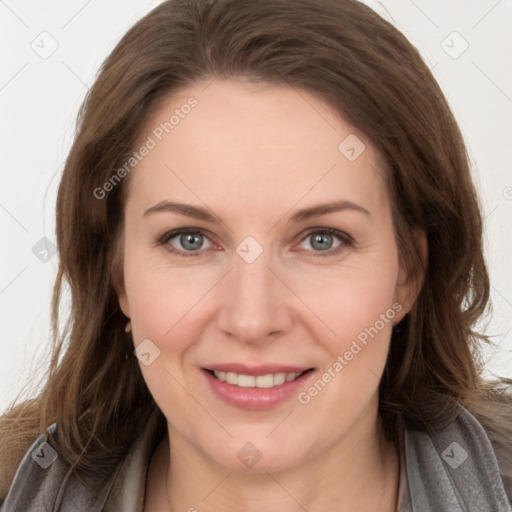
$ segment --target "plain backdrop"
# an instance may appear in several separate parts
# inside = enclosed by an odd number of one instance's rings
[[[145,0],[102,1],[98,0],[34,1],[0,0],[0,139],[1,143],[0,232],[2,236],[0,275],[0,411],[5,408],[27,381],[34,383],[37,370],[49,357],[51,289],[58,262],[58,255],[54,253],[54,212],[57,187],[72,137],[78,108],[101,63],[129,27],[160,2]],[[512,174],[510,167],[512,152],[512,70],[511,66],[512,38],[510,27],[512,4],[510,0],[385,0],[368,3],[385,18],[397,26],[420,51],[445,93],[466,139],[473,166],[473,172],[481,193],[486,225],[486,248],[492,284],[493,316],[481,326],[499,346],[485,351],[487,375],[512,376],[512,228]]]

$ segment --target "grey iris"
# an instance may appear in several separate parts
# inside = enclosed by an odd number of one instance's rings
[[[322,249],[320,250],[330,249],[332,246],[332,235],[328,234],[316,234],[311,237],[311,246],[316,249]]]
[[[185,249],[194,250],[200,249],[203,242],[203,238],[201,234],[196,233],[194,234],[182,234],[180,237],[180,242]]]

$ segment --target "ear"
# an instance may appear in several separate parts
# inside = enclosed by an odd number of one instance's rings
[[[412,235],[416,249],[417,255],[421,262],[421,266],[416,275],[411,274],[406,265],[404,257],[400,254],[400,267],[395,290],[395,301],[402,305],[402,308],[396,316],[396,323],[400,322],[403,318],[412,308],[420,292],[423,285],[428,259],[428,245],[426,233],[423,229],[416,228],[412,230]]]
[[[130,309],[123,278],[122,277],[114,282],[114,287],[117,294],[120,307],[124,315],[128,318],[130,318]]]
[[[130,318],[130,310],[124,281],[123,262],[123,249],[124,237],[122,236],[117,240],[116,248],[109,263],[110,268],[112,268],[112,283],[117,295],[120,307],[124,315],[128,318]]]

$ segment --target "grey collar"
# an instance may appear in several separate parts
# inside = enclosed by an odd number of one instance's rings
[[[512,489],[505,490],[495,453],[489,439],[480,423],[464,407],[460,407],[455,421],[444,428],[435,430],[428,428],[421,430],[406,426],[403,442],[398,512],[508,512],[512,512]],[[58,457],[46,467],[41,467],[41,462],[49,462],[52,451],[56,453],[48,443],[48,435],[42,435],[35,441],[22,460],[8,494],[0,508],[0,512],[39,512],[43,510],[50,512],[88,510],[108,512],[142,512],[149,462],[158,442],[155,438],[155,429],[149,424],[113,475],[96,490],[88,488],[77,477],[69,477],[69,467]]]

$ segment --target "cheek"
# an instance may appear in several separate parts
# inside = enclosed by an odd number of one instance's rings
[[[312,304],[325,325],[317,328],[315,338],[328,355],[324,361],[317,381],[300,395],[299,402],[305,405],[326,424],[330,422],[339,426],[361,414],[371,397],[375,395],[386,362],[393,323],[402,306],[395,302],[395,288],[398,271],[398,260],[392,246],[389,251],[380,251],[360,264],[354,265],[339,272],[332,272],[329,279],[324,280],[321,294],[318,286],[310,291],[304,302]],[[307,293],[305,286],[301,293]]]
[[[156,402],[173,424],[182,424],[184,418],[197,415],[197,411],[186,389],[193,389],[193,383],[187,381],[188,376],[183,365],[184,358],[194,349],[195,340],[199,339],[198,332],[190,328],[200,323],[194,323],[194,314],[199,310],[198,303],[208,290],[207,284],[198,282],[197,277],[191,278],[189,272],[174,268],[151,265],[146,257],[126,261],[125,272],[126,288],[129,299],[132,318],[132,332],[135,348],[148,339],[157,347],[159,356],[148,365],[140,364],[144,380]],[[170,403],[174,404],[172,409],[166,406]]]
[[[321,418],[323,424],[341,425],[357,417],[367,405],[370,398],[376,393],[386,361],[393,322],[402,306],[394,301],[395,286],[398,269],[397,260],[393,251],[381,252],[372,264],[352,268],[336,274],[336,278],[325,282],[324,291],[321,295],[322,299],[316,301],[317,311],[332,332],[317,338],[329,355],[326,359],[316,382],[299,396],[299,402],[307,406],[309,412]],[[311,299],[320,295],[311,293]]]
[[[320,337],[331,355],[338,354],[354,339],[362,333],[360,338],[364,338],[364,332],[377,324],[378,331],[385,331],[389,334],[388,324],[392,325],[396,312],[397,306],[393,307],[398,269],[397,261],[392,253],[388,255],[382,253],[379,258],[371,259],[364,263],[343,268],[338,271],[331,270],[322,275],[317,275],[314,281],[304,282],[296,287],[297,293],[322,322],[324,335]],[[315,329],[319,335],[321,326]],[[385,317],[383,326],[382,315]]]
[[[135,341],[139,339],[149,338],[161,341],[173,336],[175,326],[181,327],[180,323],[199,303],[214,283],[216,278],[215,270],[211,269],[206,272],[189,264],[181,266],[167,263],[163,248],[145,247],[143,243],[134,237],[127,236],[125,244],[124,278],[132,322]]]

